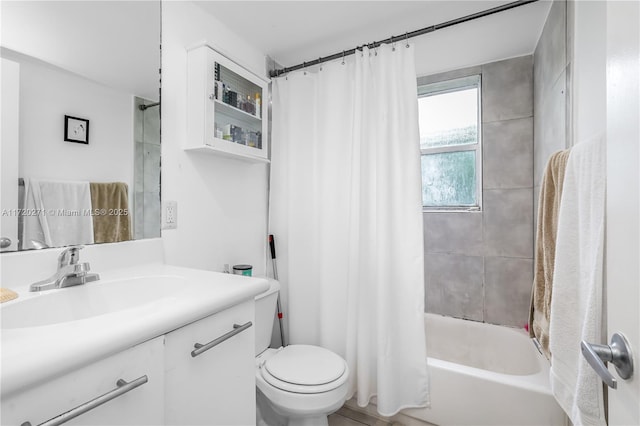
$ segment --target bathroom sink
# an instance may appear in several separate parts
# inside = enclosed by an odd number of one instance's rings
[[[18,299],[14,302],[4,306],[0,310],[2,329],[11,329],[31,327],[38,327],[86,319],[125,310],[149,305],[159,301],[169,299],[189,288],[185,279],[179,276],[160,275],[139,277],[108,281],[98,281],[72,287],[40,293],[29,294],[23,299]]]

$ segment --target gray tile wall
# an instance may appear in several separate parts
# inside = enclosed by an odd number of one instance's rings
[[[533,274],[533,205],[534,155],[533,56],[525,56],[465,69],[419,78],[418,85],[476,74],[482,74],[483,208],[481,212],[424,212],[425,272],[426,312],[510,326],[523,326],[527,321]]]
[[[133,224],[134,238],[137,239],[159,237],[161,226],[160,183],[160,116],[158,107],[152,107],[142,111],[138,109],[138,104],[148,104],[153,102],[138,98],[134,98],[134,125],[135,146],[134,161],[134,179],[135,183]]]
[[[571,43],[569,39],[572,32],[568,25],[571,21],[572,3],[565,0],[554,0],[534,53],[534,208],[537,213],[538,196],[543,173],[547,162],[550,155],[557,151],[570,147],[570,95],[569,91],[571,74]]]

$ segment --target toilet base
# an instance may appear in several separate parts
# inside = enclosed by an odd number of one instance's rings
[[[266,397],[256,388],[256,426],[288,426],[288,419],[284,416],[274,410]]]
[[[312,417],[296,418],[290,418],[287,426],[328,426],[328,417],[325,415],[322,416]]]
[[[327,414],[307,417],[287,417],[277,411],[260,390],[256,389],[256,417],[257,415],[256,424],[258,426],[328,426],[328,418]]]

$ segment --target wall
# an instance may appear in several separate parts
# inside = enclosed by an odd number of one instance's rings
[[[550,155],[557,151],[570,147],[570,102],[569,84],[572,69],[570,59],[571,42],[567,40],[570,33],[567,26],[568,15],[571,11],[567,6],[567,1],[553,1],[553,3],[534,53],[534,190],[534,205],[537,213],[538,196],[544,169]]]
[[[534,172],[535,192],[534,205],[537,212],[539,190],[545,166],[551,154],[557,151],[570,148],[571,146],[595,135],[604,133],[606,129],[606,92],[605,88],[606,26],[603,22],[606,16],[606,2],[595,2],[554,0],[534,54]]]
[[[522,326],[527,322],[533,273],[533,56],[524,56],[441,74],[418,78],[418,85],[474,74],[482,74],[482,93],[483,207],[481,212],[424,212],[425,269],[425,304],[427,312],[510,326]]]
[[[147,264],[163,264],[163,250],[161,238],[142,240],[116,243],[87,245],[81,252],[80,258],[82,262],[90,263],[91,271],[99,273],[110,270],[125,268],[130,268]],[[3,253],[1,257],[0,279],[3,288],[11,288],[20,294],[25,291],[30,284],[48,278],[55,272],[58,261],[58,257],[65,248],[61,247],[42,250],[33,250],[7,253]]]
[[[3,55],[20,63],[20,76],[19,177],[70,180],[103,181],[124,181],[131,187],[133,181],[133,97],[129,94],[108,87],[26,56],[3,51]],[[90,120],[88,145],[64,141],[64,115],[76,116]]]
[[[574,1],[569,3],[571,12],[569,28],[573,27],[572,36],[571,60],[573,73],[571,82],[572,86],[572,115],[571,119],[572,127],[573,144],[579,143],[596,135],[603,135],[606,131],[606,81],[607,3],[602,1]]]
[[[192,2],[162,2],[162,26],[163,38],[162,53],[162,200],[177,200],[177,229],[162,231],[167,263],[221,271],[224,264],[248,263],[254,265],[254,275],[264,274],[266,265],[267,210],[267,165],[249,163],[239,160],[183,151],[187,135],[186,121],[187,65],[186,48],[204,41],[211,43],[217,50],[259,75],[266,76],[264,54],[242,40],[224,24]]]
[[[17,160],[19,149],[19,79],[20,67],[18,63],[0,57],[0,85],[2,92],[0,100],[0,184],[0,209],[19,209],[19,194],[17,182],[19,174]],[[0,218],[0,227],[1,237],[11,239],[10,245],[0,249],[0,251],[13,251],[18,249],[18,217],[14,215],[3,214]]]

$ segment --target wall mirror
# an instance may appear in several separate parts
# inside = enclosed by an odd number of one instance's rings
[[[1,32],[0,55],[2,63],[1,154],[1,223],[2,251],[11,251],[160,237],[160,121],[159,90],[161,5],[159,1],[4,1],[0,3]]]

